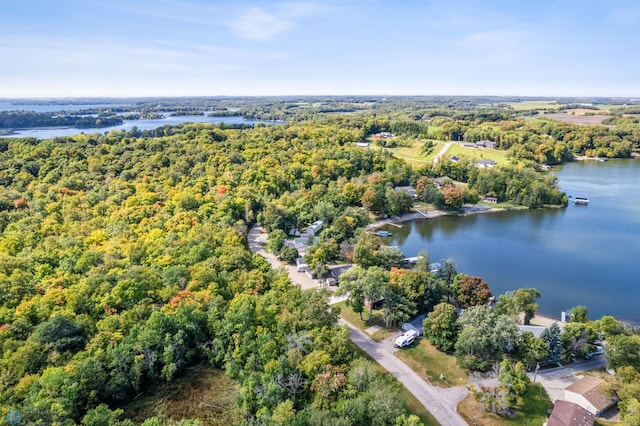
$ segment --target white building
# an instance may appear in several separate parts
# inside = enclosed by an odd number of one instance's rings
[[[577,404],[596,416],[598,416],[617,402],[617,397],[609,398],[603,391],[601,387],[604,381],[598,378],[591,376],[585,376],[564,389],[564,399]]]
[[[321,220],[317,220],[307,227],[306,232],[307,235],[314,236],[322,229],[323,225],[323,221]]]

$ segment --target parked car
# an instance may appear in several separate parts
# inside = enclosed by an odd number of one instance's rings
[[[592,359],[595,356],[604,354],[604,349],[602,346],[598,345],[597,345],[593,348],[595,349],[591,352],[586,354],[584,358],[588,360]]]
[[[399,348],[403,348],[408,346],[412,344],[416,339],[418,337],[418,333],[414,330],[408,330],[403,334],[396,339],[394,346]]]

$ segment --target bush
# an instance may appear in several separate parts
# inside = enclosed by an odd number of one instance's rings
[[[284,246],[280,251],[279,254],[279,258],[283,261],[288,263],[292,263],[300,256],[296,248]]]

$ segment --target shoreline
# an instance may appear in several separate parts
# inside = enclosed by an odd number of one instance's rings
[[[482,214],[506,211],[510,209],[502,208],[497,208],[483,207],[481,208],[475,208],[474,210],[466,211],[462,213],[437,210],[431,210],[424,213],[416,209],[411,213],[407,213],[395,219],[387,219],[379,220],[366,226],[365,229],[371,231],[375,231],[384,226],[416,220],[423,220],[446,216],[456,216],[460,217],[469,216],[477,214]]]
[[[581,156],[576,156],[569,162],[578,161],[598,161],[605,162],[611,160],[625,160],[640,159],[640,153],[632,152],[630,157],[611,157],[613,158],[605,157],[591,157],[583,155]],[[559,166],[566,164],[564,163],[560,163]]]
[[[530,322],[530,325],[542,326],[547,327],[551,326],[555,322],[561,327],[565,326],[567,322],[563,322],[559,319],[556,319],[546,315],[542,314],[536,313]],[[520,318],[523,319],[523,315],[521,315]]]

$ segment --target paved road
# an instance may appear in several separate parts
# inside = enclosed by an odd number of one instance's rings
[[[395,350],[393,343],[396,336],[387,339],[381,343],[377,343],[352,325],[341,319],[338,323],[349,326],[352,341],[362,349],[405,386],[424,406],[436,419],[442,425],[468,425],[456,411],[457,404],[469,393],[465,388],[459,387],[446,389],[434,387],[429,384],[393,354]],[[268,236],[260,226],[256,225],[250,229],[248,236],[249,247],[251,251],[264,257],[271,265],[275,269],[283,268],[288,274],[292,282],[308,289],[317,288],[317,281],[311,279],[303,273],[298,273],[295,268],[284,265],[272,254],[265,251],[263,246],[268,240]],[[332,297],[328,303],[336,303],[345,297],[338,298]]]
[[[262,246],[268,242],[268,235],[260,225],[254,225],[249,231],[247,238],[250,251],[255,254],[258,254],[265,258],[271,265],[273,269],[283,269],[288,275],[291,281],[304,289],[317,289],[319,285],[318,281],[312,279],[303,272],[298,272],[295,266],[281,262],[275,255],[266,251]]]
[[[579,360],[567,366],[545,371],[539,371],[535,381],[541,383],[547,392],[550,398],[553,402],[564,399],[564,389],[581,378],[580,373],[602,367],[607,364],[606,358],[602,356],[597,356],[590,360]],[[529,378],[533,379],[533,374],[529,374]]]
[[[388,343],[377,343],[352,325],[341,319],[338,323],[349,326],[352,341],[357,345],[404,385],[429,411],[441,425],[468,425],[456,411],[456,405],[469,393],[465,388],[459,387],[445,389],[435,387],[430,385],[416,373],[393,354],[393,345],[389,351]]]

